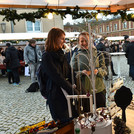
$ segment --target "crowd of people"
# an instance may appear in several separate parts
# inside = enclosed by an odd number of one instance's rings
[[[122,50],[126,52],[126,56],[128,60],[128,64],[130,65],[130,75],[134,81],[134,69],[133,50],[134,48],[133,41],[130,43],[127,36],[125,36],[125,41],[122,48],[115,43],[110,45],[108,41],[103,38],[101,38],[98,44],[91,41],[89,37],[89,33],[85,32],[80,33],[78,39],[78,44],[68,51],[66,51],[65,40],[65,32],[58,28],[53,28],[48,32],[48,35],[43,52],[37,44],[36,46],[36,39],[31,39],[28,45],[25,46],[24,51],[19,47],[17,49],[9,43],[6,44],[6,48],[4,51],[1,47],[0,54],[0,64],[5,64],[6,68],[5,72],[7,72],[9,84],[13,84],[15,86],[21,83],[19,72],[20,65],[20,61],[23,60],[25,61],[25,66],[29,66],[31,79],[31,83],[34,83],[38,81],[37,78],[36,73],[40,65],[44,76],[46,80],[46,85],[45,86],[47,94],[47,103],[49,107],[52,118],[57,121],[65,122],[70,119],[69,116],[66,96],[67,94],[71,95],[78,94],[76,95],[85,94],[93,94],[93,88],[95,85],[96,99],[96,106],[97,108],[106,106],[106,88],[104,83],[104,79],[108,79],[109,70],[108,67],[109,65],[111,67],[111,71],[113,75],[118,75],[114,71],[113,67],[113,63],[111,59],[110,52],[118,52]],[[71,104],[73,111],[73,118],[78,116],[81,113],[90,111],[89,103],[89,99],[85,99],[83,102],[83,109],[79,107],[77,103],[76,105]],[[93,86],[92,79],[94,77],[94,84]],[[4,70],[2,73],[4,74]]]

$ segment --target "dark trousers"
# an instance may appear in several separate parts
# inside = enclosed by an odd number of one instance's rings
[[[6,73],[6,70],[5,69],[1,69],[2,76],[3,75],[7,74]]]
[[[112,60],[111,59],[110,66],[111,69],[112,75],[116,75],[116,73],[115,73]],[[108,78],[109,73],[110,70],[108,69],[108,65],[107,66],[106,65],[107,69],[108,74],[105,76],[105,80],[109,79]]]
[[[20,82],[20,78],[18,68],[13,68],[12,70],[14,81],[14,83],[19,83]]]
[[[112,73],[114,76],[115,72],[113,66],[113,62],[111,60],[110,64]]]
[[[130,70],[129,74],[132,78],[134,81],[134,65],[130,65]]]
[[[12,71],[8,72],[7,71],[8,81],[10,84],[13,83],[14,83],[14,79]]]
[[[96,108],[102,107],[106,107],[106,91],[104,89],[102,92],[96,93]]]

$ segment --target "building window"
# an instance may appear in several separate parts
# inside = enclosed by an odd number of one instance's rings
[[[107,32],[109,32],[109,26],[107,26],[106,29]]]
[[[96,30],[94,28],[93,33],[96,33]]]
[[[117,24],[114,24],[114,30],[117,30]]]
[[[127,22],[123,22],[123,28],[127,28]]]
[[[40,20],[36,20],[35,23],[31,22],[32,21],[28,21],[26,22],[27,28],[27,32],[40,32],[41,31],[41,27]]]
[[[100,27],[99,30],[100,33],[102,33],[102,27]]]

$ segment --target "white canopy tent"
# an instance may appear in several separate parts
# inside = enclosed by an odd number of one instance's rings
[[[6,41],[11,40],[28,40],[33,38],[38,39],[43,39],[47,38],[48,33],[3,33],[5,34],[1,33],[0,36],[0,41],[4,40],[8,40]],[[77,38],[79,34],[79,32],[66,32],[65,35],[66,33],[66,38]]]
[[[106,39],[111,41],[124,40],[124,36],[119,36],[115,37],[107,37]]]
[[[67,7],[75,7],[77,4],[81,9],[96,10],[110,10],[114,12],[116,12],[118,10],[123,10],[127,9],[132,8],[134,7],[134,1],[130,0],[105,0],[107,1],[101,0],[0,0],[0,8],[43,8],[47,6],[48,4],[48,8],[61,9],[65,9]]]
[[[107,37],[106,39],[111,41],[115,41],[124,40],[124,36],[117,36],[115,37]],[[132,40],[134,39],[134,36],[129,36],[129,39]]]

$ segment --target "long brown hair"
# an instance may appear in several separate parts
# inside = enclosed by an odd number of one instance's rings
[[[58,43],[57,45],[58,39],[61,35],[62,36],[63,33],[65,36],[65,33],[62,29],[58,28],[53,28],[49,31],[48,36],[48,37],[46,41],[45,48],[46,46],[46,51],[57,51],[60,47]]]

